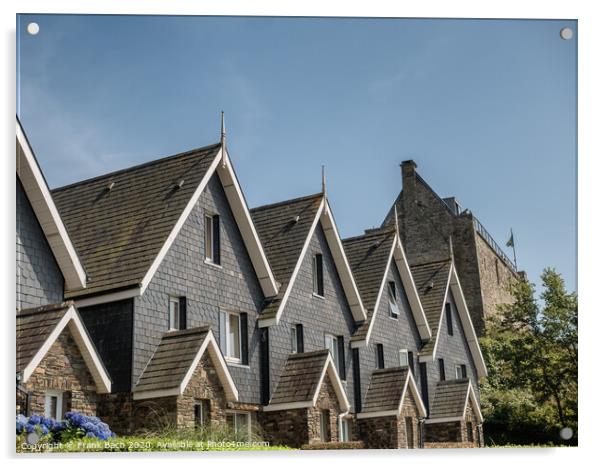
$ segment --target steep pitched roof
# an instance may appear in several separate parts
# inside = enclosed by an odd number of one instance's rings
[[[378,416],[395,415],[399,415],[408,391],[411,392],[421,416],[426,417],[426,410],[423,404],[413,377],[411,371],[406,367],[397,367],[395,368],[378,369],[373,371],[370,381],[369,388],[366,394],[362,408],[361,414],[358,414],[358,418],[366,418]]]
[[[457,379],[455,380],[441,381],[437,383],[436,388],[428,423],[433,423],[464,419],[470,398],[479,423],[482,422],[482,418],[477,399],[469,379]]]
[[[56,207],[45,179],[24,131],[17,118],[16,135],[16,171],[25,192],[63,276],[65,281],[65,286],[68,290],[86,287],[86,274],[72,242]]]
[[[144,399],[172,395],[178,395],[183,393],[199,362],[207,349],[229,400],[238,400],[238,393],[221,352],[209,327],[204,326],[180,331],[172,331],[165,333],[155,351],[141,375],[133,392],[135,399]]]
[[[16,317],[16,370],[21,376],[22,382],[26,383],[62,332],[66,329],[70,331],[95,382],[97,393],[109,393],[111,389],[111,380],[93,343],[79,315],[72,302],[53,304],[18,311]]]
[[[88,289],[70,293],[70,297],[132,286],[139,286],[198,186],[216,161],[220,146],[212,145],[80,182],[53,190],[52,194],[69,232],[78,250],[89,276]],[[177,186],[183,179],[183,186]]]
[[[437,335],[447,293],[451,268],[451,260],[440,261],[411,266],[412,272],[425,314],[429,324],[433,338],[422,348],[421,353],[425,354],[433,351],[435,346]]]
[[[363,321],[366,317],[365,311],[342,245],[328,202],[323,193],[316,194],[251,209],[251,215],[274,274],[281,285],[277,296],[265,307],[260,316],[258,324],[262,327],[278,323],[305,254],[317,225],[321,223],[350,307],[356,321]]]
[[[373,321],[382,296],[390,264],[394,262],[398,270],[409,301],[412,313],[422,339],[427,341],[431,336],[430,331],[401,243],[396,228],[384,228],[371,231],[361,236],[354,237],[343,240],[344,248],[363,302],[367,309],[367,319],[356,331],[352,337],[352,342],[367,342],[370,337]]]
[[[262,313],[262,317],[266,319],[275,317],[304,246],[322,202],[322,193],[250,209],[251,215],[276,280],[280,283],[279,294],[266,307]]]
[[[339,378],[338,373],[328,350],[318,350],[318,351],[294,354],[289,355],[274,392],[268,406],[264,408],[264,411],[282,410],[288,408],[297,408],[310,407],[315,406],[320,387],[323,383],[325,375],[328,374],[344,412],[350,408],[346,395]]]

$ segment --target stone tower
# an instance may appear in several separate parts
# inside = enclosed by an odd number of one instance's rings
[[[417,172],[417,164],[409,159],[401,164],[402,189],[386,217],[382,225],[392,223],[396,204],[401,236],[410,265],[427,263],[453,257],[472,320],[478,335],[483,335],[485,328],[484,317],[495,313],[499,304],[512,302],[512,298],[508,290],[511,280],[518,276],[515,266],[475,216],[468,210],[462,210],[455,198],[440,198]]]

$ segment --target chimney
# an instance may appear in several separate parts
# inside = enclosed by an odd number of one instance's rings
[[[404,203],[407,202],[416,203],[416,172],[417,164],[412,160],[406,160],[401,163],[402,187],[404,194]]]

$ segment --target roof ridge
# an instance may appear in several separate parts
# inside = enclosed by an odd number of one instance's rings
[[[458,379],[452,379],[448,380],[440,381],[437,382],[437,386],[454,385],[458,385],[470,383],[470,379],[466,378],[460,378]]]
[[[307,195],[282,201],[277,202],[263,205],[252,208],[250,210],[251,213],[280,206],[281,205],[290,204],[314,198],[322,197],[324,195],[320,192],[315,194]]]
[[[211,331],[210,325],[197,326],[197,327],[178,330],[167,331],[163,337],[164,339],[168,338],[172,338],[186,335],[190,335],[199,334],[205,332]]]
[[[411,264],[410,267],[411,268],[417,267],[430,265],[434,264],[445,263],[450,263],[452,262],[451,258],[447,258],[447,259],[438,260],[430,261],[422,263]]]
[[[368,232],[358,235],[350,237],[345,238],[341,240],[343,243],[347,242],[356,241],[365,238],[369,238],[375,236],[383,235],[388,234],[395,233],[395,228],[387,225],[387,226],[374,229]]]
[[[387,374],[385,373],[407,372],[408,368],[406,367],[399,366],[395,367],[383,368],[378,369],[374,369],[372,374]]]
[[[87,179],[81,180],[70,184],[55,188],[50,190],[52,194],[69,189],[73,188],[77,186],[93,182],[105,178],[119,175],[128,172],[136,170],[164,162],[176,158],[194,154],[196,152],[207,151],[207,150],[221,146],[221,143],[214,143],[214,144],[192,149],[187,151],[163,157],[132,166],[92,177]]]
[[[295,353],[289,355],[287,359],[298,359],[315,356],[322,355],[326,355],[330,352],[329,351],[328,349],[322,349],[318,350],[309,352]]]
[[[29,316],[31,315],[54,311],[62,310],[70,307],[74,305],[74,301],[69,300],[58,303],[50,304],[25,309],[17,310],[17,317]]]

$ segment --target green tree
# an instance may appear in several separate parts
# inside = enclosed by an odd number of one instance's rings
[[[577,438],[577,402],[578,342],[577,337],[578,311],[576,294],[567,292],[563,279],[553,268],[546,268],[541,276],[543,288],[539,303],[535,298],[535,287],[523,277],[513,283],[510,290],[514,299],[513,303],[500,306],[499,313],[488,320],[487,334],[481,342],[490,375],[482,388],[483,410],[487,422],[502,442],[515,442],[519,440],[530,442],[557,441],[559,429],[569,426]]]

